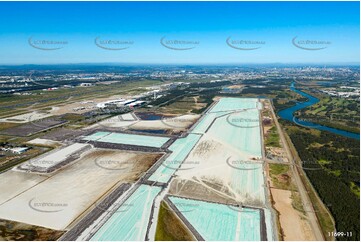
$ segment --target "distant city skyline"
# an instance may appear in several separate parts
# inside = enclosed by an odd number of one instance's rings
[[[0,2],[1,13],[0,18],[0,65],[45,64],[108,63],[194,65],[221,64],[225,65],[242,64],[292,63],[297,64],[359,64],[360,54],[360,2],[353,2]]]

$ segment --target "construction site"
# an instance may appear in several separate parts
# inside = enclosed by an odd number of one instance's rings
[[[160,240],[164,234],[177,237],[180,228],[191,240],[233,240],[242,241],[279,240],[279,218],[272,205],[271,194],[269,187],[264,142],[264,134],[262,114],[265,102],[255,98],[215,98],[213,103],[200,115],[192,115],[166,116],[144,119],[144,113],[131,112],[101,120],[62,140],[61,136],[46,136],[31,141],[40,144],[57,143],[57,148],[18,165],[0,175],[3,194],[0,201],[0,219],[38,226],[62,232],[58,240],[94,240],[98,241],[121,240]],[[178,228],[168,228],[164,223],[164,213],[182,226]],[[148,132],[153,130],[178,130],[178,132]],[[21,210],[12,210],[14,206],[24,208]]]

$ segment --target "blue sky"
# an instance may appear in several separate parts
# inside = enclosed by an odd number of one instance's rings
[[[270,63],[340,63],[359,62],[360,42],[359,2],[85,2],[0,2],[0,64],[45,64],[68,63],[92,63],[113,62],[126,63],[187,64]],[[95,43],[96,36],[101,40],[131,41],[129,48],[122,50],[111,50],[98,47]],[[34,40],[66,41],[58,50],[43,50],[32,47],[29,43],[30,36]],[[196,42],[198,43],[185,46],[194,48],[182,51],[164,47],[159,41],[163,37],[167,40],[178,40]],[[327,47],[320,50],[306,50],[295,46],[291,40],[296,37],[300,40],[324,41],[322,43],[303,45],[310,48]],[[235,44],[233,46],[246,48],[259,47],[254,50],[241,50],[228,46],[225,40],[230,37],[233,41],[255,41],[262,44],[245,45]],[[46,48],[55,46],[45,44]]]

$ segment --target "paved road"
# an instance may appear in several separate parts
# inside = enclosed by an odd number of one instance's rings
[[[291,164],[291,169],[294,175],[294,179],[298,188],[304,208],[304,209],[306,213],[312,229],[316,240],[321,241],[325,240],[319,223],[315,212],[307,192],[301,179],[296,164],[289,147],[284,135],[283,131],[280,126],[277,119],[273,109],[273,105],[269,105],[272,112],[276,126],[279,131],[282,142],[286,151],[286,154]]]

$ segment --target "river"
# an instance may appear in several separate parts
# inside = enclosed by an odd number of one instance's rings
[[[289,89],[299,94],[308,99],[306,102],[297,103],[293,106],[289,108],[287,108],[278,112],[278,115],[283,119],[293,122],[298,125],[323,131],[327,131],[332,133],[350,138],[356,139],[360,140],[360,134],[358,133],[354,133],[322,125],[304,120],[296,118],[293,114],[297,111],[312,105],[316,104],[320,100],[318,98],[296,89],[294,85],[294,83],[292,83]]]

